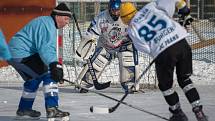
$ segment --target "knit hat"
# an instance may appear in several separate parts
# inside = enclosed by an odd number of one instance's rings
[[[137,10],[133,3],[130,2],[126,2],[122,4],[120,8],[120,14],[121,20],[122,20],[124,24],[129,24],[129,23],[134,16],[136,14]]]
[[[52,15],[66,16],[72,17],[72,14],[70,10],[66,4],[64,3],[60,3],[59,5],[54,8],[51,14]]]

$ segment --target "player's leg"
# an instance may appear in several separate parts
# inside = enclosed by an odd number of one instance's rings
[[[111,54],[107,52],[104,48],[100,47],[98,47],[94,53],[91,59],[92,64],[95,72],[96,74],[97,79],[99,78],[105,68],[110,62],[111,58]],[[88,66],[87,63],[84,67],[82,73],[81,71],[81,75],[84,75],[81,78],[81,85],[87,88],[89,88],[93,86],[92,79],[92,78],[89,72]],[[86,90],[82,89],[81,88],[80,92],[87,92]]]
[[[179,85],[183,90],[188,100],[192,106],[194,112],[198,121],[207,121],[207,119],[202,109],[202,105],[200,101],[200,97],[196,88],[195,88],[193,83],[190,78],[191,75],[193,70],[192,69],[192,55],[191,48],[186,41],[187,40],[182,40],[183,42],[183,46],[181,46],[182,53],[181,57],[176,66],[176,72]]]
[[[158,79],[158,85],[166,101],[169,106],[169,110],[172,114],[172,115],[169,120],[170,121],[188,121],[188,119],[187,117],[182,110],[180,104],[178,95],[174,88],[173,83],[173,79],[174,67],[176,66],[177,60],[177,56],[176,56],[179,52],[181,50],[177,50],[177,42],[176,44],[170,47],[160,54],[157,58],[155,62],[155,66]]]
[[[16,113],[17,115],[17,119],[26,119],[24,118],[31,119],[39,119],[39,118],[41,114],[40,112],[32,109],[34,101],[36,96],[37,90],[41,81],[42,80],[27,80],[29,81],[25,81],[23,90],[21,98],[19,104],[18,109]]]
[[[69,120],[69,114],[70,116],[69,112],[67,112],[63,111],[58,108],[58,86],[57,82],[56,82],[52,79],[51,78],[50,74],[47,74],[42,77],[43,81],[43,89],[45,101],[46,113],[47,118],[51,121],[51,120],[60,119],[65,119]]]
[[[23,91],[19,104],[18,109],[16,114],[18,119],[27,118],[35,118],[33,119],[40,117],[40,112],[38,111],[33,110],[32,108],[36,95],[38,87],[42,80],[41,81],[40,75],[46,72],[47,72],[47,68],[41,60],[38,54],[37,54],[21,59],[13,59],[8,63],[10,64],[14,67],[24,80],[25,81],[23,87],[24,85]],[[35,63],[36,62],[38,63]]]
[[[56,107],[50,107],[52,108],[48,108],[46,109],[48,121],[55,121],[56,119],[62,121],[69,121],[70,119],[69,114],[70,116],[69,112],[65,112],[61,110]]]
[[[121,49],[118,53],[119,64],[120,78],[120,82],[122,87],[126,93],[130,93],[133,92],[129,92],[128,88],[129,89],[131,85],[135,84],[135,89],[133,91],[138,91],[139,89],[139,83],[136,83],[136,79],[137,79],[139,75],[138,58],[138,54],[136,50],[134,52],[132,44],[124,46],[123,50]]]

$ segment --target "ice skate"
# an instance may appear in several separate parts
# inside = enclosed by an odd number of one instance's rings
[[[181,109],[180,110],[179,108],[177,113],[171,113],[174,114],[170,117],[169,121],[188,121],[188,118],[187,117]],[[170,112],[172,112],[171,110]]]
[[[94,89],[94,85],[88,82],[83,81],[82,84],[82,86],[90,90],[90,89]],[[81,88],[80,88],[79,92],[82,93],[88,93],[88,90]]]
[[[14,119],[19,120],[39,120],[41,115],[42,114],[38,111],[30,109],[28,110],[20,110],[18,109],[16,113],[16,118]]]
[[[133,94],[139,92],[135,90],[135,88],[130,89],[132,85],[131,84],[129,85],[128,83],[124,82],[122,83],[121,84],[121,85],[125,93],[129,94]]]
[[[204,114],[202,110],[202,106],[198,106],[198,107],[193,108],[193,111],[195,114],[197,121],[208,121],[208,117]]]
[[[51,107],[53,108],[48,108],[46,109],[47,117],[48,121],[69,121],[70,120],[69,115],[70,115],[69,112],[64,112],[60,110],[56,107]]]

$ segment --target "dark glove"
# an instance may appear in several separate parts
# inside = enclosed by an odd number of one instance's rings
[[[192,25],[190,24],[195,20],[191,17],[193,16],[188,15],[187,17],[186,15],[184,22],[184,26],[187,27],[188,25]]]
[[[188,15],[186,16],[184,16],[179,18],[179,22],[182,26],[186,27],[190,25],[191,25],[191,23],[195,20],[191,17],[193,16]]]
[[[59,82],[61,85],[63,83],[63,79],[62,81],[63,77],[63,70],[62,65],[57,62],[52,62],[54,63],[49,64],[51,74],[51,78],[57,82]]]

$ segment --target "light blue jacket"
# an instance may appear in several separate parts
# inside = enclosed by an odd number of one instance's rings
[[[11,54],[10,53],[7,45],[3,34],[1,30],[0,31],[0,60],[7,60],[11,59]]]
[[[18,32],[13,36],[9,44],[9,48],[11,52],[12,56],[12,58],[22,58],[27,57],[36,53],[38,53],[45,64],[48,65],[53,62],[58,61],[56,51],[57,31],[57,27],[56,29],[55,23],[52,17],[50,16],[42,16],[34,19],[25,26]]]

